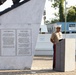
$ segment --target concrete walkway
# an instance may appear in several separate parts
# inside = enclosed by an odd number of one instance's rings
[[[33,62],[31,70],[0,70],[0,75],[76,75],[76,68],[75,71],[67,72],[57,72],[52,70],[52,56],[35,56]],[[72,65],[72,64],[71,63],[71,65]]]

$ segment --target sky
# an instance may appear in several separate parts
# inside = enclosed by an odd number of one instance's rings
[[[44,9],[46,10],[46,19],[49,20],[53,18],[57,18],[54,16],[54,13],[58,11],[59,10],[56,10],[53,8],[51,6],[52,3],[48,0],[46,0],[45,7]],[[10,7],[11,7],[12,3],[12,0],[7,0],[4,4],[0,6],[0,11],[2,11],[7,8]],[[76,0],[66,0],[67,4],[66,7],[69,7],[73,5],[76,5]],[[20,0],[22,1],[24,0]]]

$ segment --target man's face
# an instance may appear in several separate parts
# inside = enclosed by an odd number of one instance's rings
[[[60,32],[60,29],[62,28],[58,27],[56,29],[57,32]]]

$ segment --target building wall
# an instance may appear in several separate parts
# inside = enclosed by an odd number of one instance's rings
[[[66,31],[66,33],[76,33],[76,22],[66,22],[66,24],[65,26],[65,22],[59,22],[56,24],[60,24],[61,26],[61,31],[64,32]]]
[[[35,49],[35,55],[53,55],[53,46],[52,48],[53,45],[50,41],[51,34],[39,34],[38,37]],[[66,34],[66,38],[74,38],[75,40],[75,51],[76,49],[76,34]],[[63,34],[63,38],[65,38],[65,34]]]
[[[54,24],[51,24],[47,25],[48,33],[53,33],[51,32],[55,31],[54,26],[57,25],[61,25],[61,29],[62,33],[65,33],[65,30],[67,34],[72,33],[76,33],[76,22],[66,22],[66,24],[65,26],[65,22],[58,22]]]

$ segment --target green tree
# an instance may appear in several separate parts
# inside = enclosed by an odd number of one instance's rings
[[[59,20],[60,22],[64,22],[65,21],[64,10],[64,0],[51,0],[55,2],[54,3],[53,2],[52,7],[56,9],[59,8],[59,14],[58,12],[59,16]]]
[[[54,23],[59,22],[59,19],[53,19],[52,18],[51,23]]]
[[[64,11],[64,7],[63,3],[64,5],[64,0],[60,0],[59,5],[59,20],[60,22],[64,22],[65,20]]]
[[[51,20],[51,23],[58,22],[64,22],[65,20],[64,5],[64,1],[66,0],[49,0],[53,2],[52,7],[56,9],[59,9],[59,12],[54,14],[56,17],[60,17],[58,19],[56,18]],[[76,22],[76,6],[71,6],[70,8],[66,9],[67,13],[65,14],[67,14],[66,19],[67,22]],[[67,12],[67,10],[68,10],[68,11]]]
[[[70,22],[76,22],[76,6],[70,6],[72,7],[68,8],[67,17],[67,21]]]

